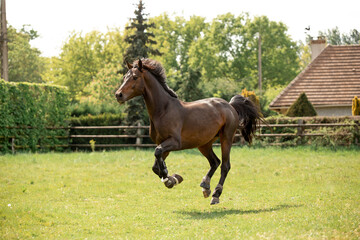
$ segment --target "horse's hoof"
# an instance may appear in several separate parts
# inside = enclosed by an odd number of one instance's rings
[[[220,203],[219,198],[215,197],[212,197],[212,199],[210,203],[212,205],[219,204]]]
[[[169,176],[165,182],[164,180],[164,185],[168,188],[172,188],[174,185],[174,183],[170,178]]]
[[[175,174],[171,176],[169,176],[165,179],[162,179],[162,180],[164,184],[167,188],[172,188],[177,185],[181,183],[183,180],[183,179],[180,175],[176,174]]]
[[[209,189],[203,188],[203,192],[204,198],[208,198],[210,196],[211,192],[211,190]]]
[[[180,184],[183,180],[183,179],[180,175],[176,174],[173,174],[172,176],[176,182],[176,184],[174,185],[176,185]]]

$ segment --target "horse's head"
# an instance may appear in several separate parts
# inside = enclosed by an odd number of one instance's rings
[[[138,63],[133,65],[127,62],[128,72],[124,75],[124,79],[122,84],[115,94],[117,101],[121,104],[130,99],[143,94],[145,86],[144,80],[143,69],[143,65],[141,60],[139,59]]]

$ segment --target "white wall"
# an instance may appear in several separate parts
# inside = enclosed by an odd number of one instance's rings
[[[351,106],[346,106],[348,107],[342,106],[344,107],[325,107],[321,108],[317,107],[314,107],[319,117],[320,116],[352,116],[352,111]]]

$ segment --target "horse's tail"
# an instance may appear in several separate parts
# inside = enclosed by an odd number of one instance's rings
[[[236,110],[239,115],[239,124],[242,135],[246,141],[250,143],[251,145],[252,139],[253,137],[257,127],[260,123],[260,121],[264,121],[264,120],[257,106],[254,105],[249,99],[244,97],[240,95],[236,95],[229,102],[232,107]]]

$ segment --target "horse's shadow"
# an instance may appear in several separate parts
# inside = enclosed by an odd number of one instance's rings
[[[282,204],[274,207],[269,208],[253,209],[248,210],[230,209],[217,209],[212,211],[210,210],[205,212],[205,211],[196,210],[184,211],[178,211],[177,213],[188,217],[194,219],[209,219],[220,218],[227,215],[241,215],[256,214],[269,212],[278,211],[285,209],[301,207],[303,205],[294,205]]]

